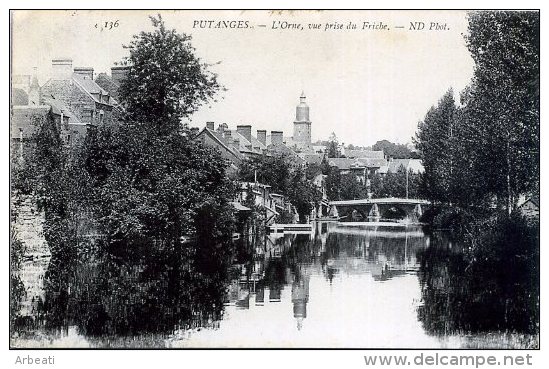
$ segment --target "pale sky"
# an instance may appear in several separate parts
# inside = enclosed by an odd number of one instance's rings
[[[419,122],[450,86],[457,94],[471,81],[473,63],[462,37],[468,27],[464,11],[298,11],[273,14],[265,11],[160,11],[168,27],[192,35],[197,56],[207,63],[222,62],[211,67],[227,90],[218,94],[218,101],[203,107],[192,118],[192,125],[203,127],[206,121],[225,122],[233,129],[238,124],[252,124],[254,135],[256,129],[283,130],[285,136],[292,136],[295,111],[301,91],[305,91],[310,109],[313,141],[327,138],[333,131],[344,144],[370,145],[382,139],[403,143],[410,142]],[[121,46],[129,43],[132,35],[153,28],[147,16],[155,11],[20,11],[13,14],[13,73],[30,75],[34,66],[38,67],[39,83],[44,83],[51,74],[51,58],[68,57],[73,59],[73,66],[94,67],[96,74],[110,71],[110,67],[128,53]],[[252,29],[193,29],[193,23],[200,20],[225,21],[237,20],[248,21]],[[409,30],[410,22],[424,22],[427,30],[431,22],[446,23],[447,31]],[[356,30],[324,30],[326,22],[348,25],[350,21],[358,25]],[[304,30],[272,29],[273,22],[301,23]],[[381,20],[390,30],[362,30],[363,22],[378,24]],[[111,30],[100,30],[104,22],[117,21],[119,25]],[[308,23],[322,24],[320,31],[308,29]]]

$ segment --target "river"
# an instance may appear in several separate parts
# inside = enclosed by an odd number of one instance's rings
[[[81,261],[70,267],[60,260],[53,259],[21,267],[22,282],[32,294],[22,297],[11,341],[12,347],[126,347],[149,348],[237,347],[404,348],[521,348],[534,346],[538,338],[503,329],[497,324],[487,327],[477,325],[468,300],[473,298],[465,286],[460,286],[458,293],[452,282],[463,270],[460,246],[449,241],[445,234],[428,235],[418,226],[379,227],[357,223],[317,223],[312,233],[266,235],[235,241],[239,253],[230,264],[212,263],[212,252],[220,252],[215,246],[205,246],[203,256],[194,255],[192,264],[183,249],[172,255],[151,255],[149,259],[127,264],[109,256]]]

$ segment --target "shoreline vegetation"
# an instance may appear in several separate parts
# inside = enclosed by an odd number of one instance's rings
[[[128,77],[121,86],[120,99],[125,108],[120,125],[105,125],[93,128],[76,150],[67,148],[60,138],[59,127],[38,117],[33,121],[37,132],[24,152],[16,152],[12,144],[12,177],[10,324],[12,337],[18,327],[27,327],[33,323],[17,315],[25,288],[16,274],[25,256],[25,247],[13,230],[15,197],[32,196],[43,219],[43,235],[52,255],[50,263],[67,265],[59,276],[46,272],[45,279],[48,291],[40,320],[55,326],[70,314],[68,281],[92,276],[105,286],[108,276],[117,276],[128,292],[143,273],[158,273],[151,265],[163,264],[162,273],[178,273],[180,283],[173,298],[186,309],[173,313],[171,305],[165,308],[173,316],[161,327],[146,318],[164,312],[150,302],[136,312],[134,318],[143,317],[144,332],[161,331],[190,318],[196,310],[191,293],[219,293],[227,280],[231,262],[250,250],[239,250],[232,241],[232,235],[246,225],[261,234],[265,230],[264,217],[249,199],[252,215],[244,222],[236,217],[230,203],[235,197],[239,181],[254,181],[257,177],[290,200],[303,223],[322,195],[311,179],[318,173],[326,175],[326,189],[329,200],[365,198],[370,190],[375,196],[406,196],[429,199],[434,205],[422,218],[436,245],[438,229],[449,229],[450,238],[459,246],[453,249],[430,247],[422,253],[422,268],[419,274],[423,299],[417,315],[428,333],[450,337],[457,332],[471,338],[466,347],[513,348],[538,348],[540,311],[539,218],[523,215],[520,208],[521,201],[534,198],[539,203],[539,12],[482,11],[468,13],[469,33],[464,40],[476,64],[472,83],[461,93],[459,106],[451,88],[420,122],[414,142],[426,171],[421,176],[401,170],[383,179],[374,175],[368,188],[348,175],[342,175],[323,162],[305,169],[294,166],[283,155],[245,162],[236,174],[227,175],[227,164],[217,151],[192,140],[190,130],[179,122],[210,101],[224,88],[194,53],[191,37],[166,28],[160,16],[151,18],[155,31],[139,33],[126,47],[130,55],[122,62],[130,67]],[[211,306],[203,306],[202,323],[221,318],[222,300]],[[113,333],[83,321],[78,323],[83,332],[92,336]],[[101,261],[101,270],[85,270],[86,276],[79,276],[81,263],[94,257]],[[334,135],[327,148],[332,157],[338,157],[338,144]],[[98,322],[108,318],[105,311],[96,310],[91,321]],[[279,218],[283,224],[294,222],[294,214],[283,212]],[[120,325],[114,333],[131,334],[134,327]],[[505,339],[490,341],[492,331],[503,332]],[[174,253],[187,264],[175,266],[170,256]],[[139,285],[154,297],[155,285]],[[188,276],[194,272],[204,277],[201,283]],[[103,302],[94,301],[87,308],[94,310]],[[122,269],[130,278],[124,282],[119,274]],[[181,243],[187,237],[195,237],[197,242]],[[84,235],[100,235],[95,243]],[[117,299],[131,298],[130,293],[117,295]]]

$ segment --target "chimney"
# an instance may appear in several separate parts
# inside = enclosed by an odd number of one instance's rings
[[[94,69],[91,67],[75,67],[74,69],[74,73],[80,76],[84,79],[88,79],[93,80]]]
[[[273,145],[278,144],[282,144],[283,142],[283,131],[271,131],[271,144]]]
[[[73,71],[72,66],[72,59],[66,58],[60,58],[56,59],[53,59],[52,62],[53,78],[51,79],[58,80],[70,80],[72,76]]]
[[[112,67],[111,68],[111,77],[113,81],[119,85],[123,82],[122,81],[126,78],[129,71],[129,67],[127,66],[114,66]]]
[[[207,122],[206,123],[206,128],[213,131],[214,129],[215,123],[211,121]]]
[[[266,130],[257,130],[257,137],[258,141],[259,141],[264,145],[266,145]]]
[[[224,143],[228,145],[233,145],[232,132],[231,130],[225,129],[224,134]]]
[[[225,123],[223,123],[218,126],[217,131],[223,138],[225,134],[225,131],[228,127],[229,126]]]
[[[237,132],[247,139],[250,143],[251,141],[251,132],[252,126],[250,125],[237,125]]]

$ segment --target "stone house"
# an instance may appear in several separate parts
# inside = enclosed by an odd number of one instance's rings
[[[111,97],[109,93],[98,85],[94,80],[94,69],[89,67],[73,68],[71,59],[54,59],[52,62],[52,77],[41,88],[41,95],[42,99],[53,99],[61,101],[72,113],[80,123],[90,124],[94,126],[113,123],[115,121],[113,114],[120,109],[116,101]]]

